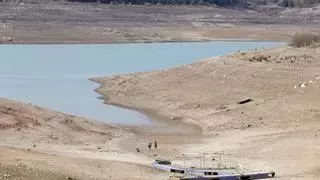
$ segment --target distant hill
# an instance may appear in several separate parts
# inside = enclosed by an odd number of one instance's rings
[[[178,5],[191,5],[189,4],[198,5],[215,5],[225,7],[252,7],[260,5],[276,5],[282,7],[307,7],[317,3],[320,3],[320,0],[69,0],[72,1],[83,2],[87,3],[94,2],[106,3],[119,4],[162,4],[169,5],[167,4]]]

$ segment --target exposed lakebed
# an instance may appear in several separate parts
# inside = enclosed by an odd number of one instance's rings
[[[85,117],[103,122],[132,125],[145,124],[150,124],[152,121],[139,112],[104,104],[99,95],[94,91],[99,85],[87,79],[94,77],[154,70],[173,67],[191,63],[209,57],[226,54],[235,51],[264,47],[271,47],[278,46],[280,43],[272,42],[246,42],[214,41],[216,42],[194,43],[166,43],[144,44],[119,44],[97,45],[4,45],[0,46],[0,96],[6,98],[30,103],[63,112],[71,114]]]

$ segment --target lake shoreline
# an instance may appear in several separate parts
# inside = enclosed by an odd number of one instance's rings
[[[317,109],[319,100],[317,87],[320,85],[314,73],[319,69],[317,49],[308,48],[285,47],[256,49],[247,51],[235,52],[226,55],[210,58],[181,66],[156,71],[142,72],[89,79],[102,84],[95,91],[104,95],[105,103],[141,112],[157,122],[156,126],[133,126],[113,125],[45,109],[29,104],[16,102],[0,98],[0,148],[2,153],[0,171],[3,167],[28,173],[28,177],[35,177],[36,172],[42,176],[50,176],[54,180],[61,175],[79,179],[126,179],[134,177],[138,179],[161,179],[168,178],[170,174],[153,169],[150,165],[157,158],[169,159],[180,165],[184,164],[182,154],[214,153],[222,151],[229,154],[224,161],[231,162],[233,167],[238,167],[245,171],[274,170],[281,180],[290,177],[299,177],[306,171],[310,172],[304,179],[316,178],[318,172],[312,170],[320,167],[320,163],[313,160],[320,158],[316,150],[319,142],[317,136],[319,127]],[[149,150],[147,146],[150,141],[154,145],[154,141],[158,141],[158,149]],[[249,97],[254,101],[241,105],[237,102]],[[298,155],[302,152],[308,152],[307,158]],[[294,87],[305,81],[305,87]],[[191,157],[191,161],[197,162],[199,160]],[[294,166],[288,168],[287,164],[293,164]],[[37,172],[33,168],[42,170]]]
[[[177,127],[189,129],[188,131],[183,131],[182,130],[182,134],[187,134],[190,136],[197,136],[202,135],[202,131],[201,127],[193,123],[187,122],[182,122],[178,120],[177,121],[173,121],[171,120],[175,117],[169,117],[156,111],[157,110],[147,109],[141,109],[136,107],[128,106],[127,105],[114,102],[110,103],[111,102],[106,101],[105,97],[103,93],[99,92],[100,87],[94,90],[94,91],[102,96],[101,101],[102,99],[104,104],[105,104],[114,106],[138,112],[144,115],[152,121],[152,125],[139,125],[138,129],[143,129],[147,128],[152,129],[152,128],[157,129],[157,127],[161,126],[170,127]],[[90,78],[89,80],[98,84],[102,85],[99,81],[95,80],[95,78]],[[130,127],[138,127],[135,125],[126,124],[121,126]],[[158,131],[158,133],[162,134],[167,132],[164,132]],[[174,133],[174,135],[177,135],[181,133],[181,132]]]
[[[252,49],[265,46],[272,47],[280,44],[275,42],[220,42],[186,43],[144,44],[80,45],[54,45],[44,46],[40,45],[12,46],[1,46],[0,52],[3,56],[1,70],[3,79],[0,83],[3,87],[0,92],[4,97],[40,105],[48,108],[57,110],[106,122],[113,122],[123,124],[132,122],[138,124],[148,123],[148,119],[136,112],[123,110],[114,106],[105,106],[100,99],[99,95],[94,91],[99,85],[87,79],[91,77],[108,75],[150,71],[188,64],[208,57],[241,50]],[[34,86],[38,87],[35,91],[29,88]],[[60,99],[67,99],[62,105]],[[20,60],[23,65],[16,67]],[[24,59],[30,59],[27,61],[21,61]],[[24,84],[29,84],[29,86],[24,86]],[[51,94],[48,98],[46,94]]]
[[[105,103],[140,112],[155,120],[157,126],[146,126],[140,125],[126,126],[100,122],[43,108],[35,105],[0,98],[0,175],[8,179],[45,180],[69,179],[86,180],[97,179],[101,180],[120,179],[167,179],[172,174],[159,171],[151,167],[151,163],[157,158],[170,159],[175,164],[184,165],[182,154],[192,154],[226,152],[223,162],[242,171],[274,170],[279,180],[294,178],[301,180],[316,179],[320,176],[319,147],[319,111],[320,103],[319,90],[320,84],[315,73],[320,71],[319,56],[314,49],[291,49],[285,48],[242,51],[165,70],[120,75],[119,79],[99,78],[103,84],[95,91],[104,94]],[[251,39],[266,41],[288,42],[295,33],[311,32],[320,33],[318,8],[284,8],[275,13],[266,14],[265,10],[238,10],[208,6],[149,6],[92,4],[55,2],[43,3],[12,2],[3,4],[0,9],[3,13],[1,27],[10,27],[2,31],[2,43],[7,45],[33,45],[64,44],[72,45],[81,44],[165,43],[193,42],[224,41],[239,39]],[[52,69],[60,70],[67,65],[52,67],[48,64],[40,69],[47,73]],[[49,62],[57,62],[58,57],[52,58],[48,50],[43,58]],[[77,103],[66,106],[81,106],[80,97],[66,97]],[[42,97],[54,97],[50,88],[42,91]],[[240,106],[237,102],[247,98],[252,98],[252,102]],[[188,166],[198,165],[199,159],[191,157]],[[158,149],[147,149],[150,142],[154,145],[154,141],[158,141]],[[10,66],[4,70],[19,70],[19,66]],[[24,69],[28,68],[28,63],[20,66]],[[215,167],[215,160],[207,164]],[[67,58],[74,59],[75,52]],[[64,87],[49,82],[60,89]],[[65,91],[71,96],[75,91]],[[40,59],[37,64],[46,62]],[[81,111],[90,111],[88,107]],[[54,98],[63,101],[65,98]],[[124,83],[125,88],[119,87]],[[80,85],[77,92],[82,89]],[[28,59],[25,53],[21,53]],[[10,92],[4,88],[4,92]]]
[[[140,131],[140,128],[103,123],[92,120],[47,109],[28,103],[23,103],[2,98],[0,98],[0,147],[1,153],[0,160],[1,162],[0,171],[13,178],[23,177],[28,179],[44,179],[53,180],[70,178],[74,178],[82,180],[94,179],[126,179],[132,177],[139,179],[156,179],[167,175],[155,170],[149,166],[152,162],[153,158],[147,149],[147,143],[146,139],[150,137],[146,132]],[[134,144],[127,143],[132,139],[136,139]],[[140,150],[139,154],[135,150],[138,146]],[[162,132],[152,134],[157,134],[163,136]],[[121,147],[125,144],[124,148]]]
[[[216,42],[277,42],[284,43],[289,42],[289,39],[243,39],[240,37],[235,39],[231,38],[230,39],[226,38],[218,38],[220,37],[212,39],[204,40],[185,40],[165,41],[136,41],[116,42],[118,41],[112,42],[76,42],[72,43],[60,41],[58,42],[47,42],[41,43],[34,42],[18,43],[12,42],[14,43],[2,44],[3,45],[52,45],[100,45],[125,44],[156,44],[175,43],[197,43]]]
[[[299,177],[299,174],[320,166],[320,164],[311,159],[307,160],[303,158],[295,159],[289,154],[299,154],[303,148],[311,157],[318,157],[317,152],[303,147],[295,148],[297,144],[303,144],[307,146],[316,147],[314,133],[319,127],[316,118],[312,116],[303,117],[298,114],[306,114],[309,110],[303,103],[311,103],[302,98],[316,98],[316,88],[319,84],[313,73],[315,68],[319,68],[316,53],[317,49],[307,48],[294,48],[285,46],[281,47],[237,52],[222,56],[211,58],[188,65],[157,71],[127,74],[114,77],[106,76],[92,79],[102,85],[96,91],[104,96],[106,103],[137,110],[144,113],[146,108],[150,110],[164,121],[169,121],[183,123],[188,122],[201,128],[202,139],[207,143],[187,145],[186,152],[208,152],[213,153],[220,150],[224,150],[232,153],[232,161],[241,159],[248,168],[274,170],[284,177]],[[306,91],[292,88],[301,81],[311,82]],[[250,97],[254,100],[242,106],[237,102]],[[274,141],[276,138],[279,142],[270,149],[264,145]],[[308,174],[307,180],[316,177],[317,172]],[[295,164],[294,169],[286,167],[287,163]],[[290,70],[300,68],[298,75]],[[294,110],[284,114],[290,106]],[[311,162],[311,167],[304,166]],[[308,141],[301,137],[308,137]],[[269,79],[275,79],[271,83]],[[264,88],[267,83],[268,89]],[[276,155],[277,159],[271,158]],[[299,93],[304,94],[299,97]]]

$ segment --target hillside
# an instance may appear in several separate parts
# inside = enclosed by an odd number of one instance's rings
[[[115,104],[140,110],[176,123],[191,123],[202,127],[202,132],[206,138],[205,143],[200,144],[195,147],[189,146],[186,152],[198,152],[213,153],[220,150],[230,154],[229,161],[241,161],[242,167],[254,169],[268,169],[275,170],[281,179],[313,179],[319,176],[320,163],[316,159],[320,158],[319,149],[320,145],[318,139],[320,129],[319,122],[320,112],[319,107],[320,75],[319,48],[303,48],[282,47],[269,49],[253,50],[246,52],[239,52],[224,56],[216,57],[200,61],[193,64],[166,70],[108,77],[94,78],[93,80],[102,84],[96,91],[104,95],[106,103]],[[239,103],[247,99],[247,103]]]
[[[167,4],[176,5],[215,5],[223,7],[231,7],[246,8],[250,8],[261,5],[277,5],[281,7],[305,7],[310,6],[314,4],[320,3],[320,1],[318,0],[69,0],[72,1],[84,2],[88,3],[97,2],[101,3],[126,4],[160,4],[169,5]]]
[[[292,35],[298,32],[320,32],[320,6],[316,6],[303,8],[291,8],[275,7],[267,5],[262,5],[254,10],[250,9],[240,9],[224,8],[212,6],[160,5],[113,5],[109,4],[57,2],[38,3],[37,1],[33,2],[19,2],[16,1],[0,4],[0,16],[1,20],[0,25],[0,34],[3,43],[117,43],[140,42],[170,42],[193,41],[205,41],[217,39],[238,39],[271,40],[281,41],[290,39]]]

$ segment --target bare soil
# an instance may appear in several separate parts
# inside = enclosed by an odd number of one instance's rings
[[[319,151],[320,144],[318,138],[320,132],[318,102],[318,91],[320,87],[319,62],[319,47],[305,48],[279,47],[281,48],[254,50],[247,52],[239,52],[224,56],[211,58],[178,68],[152,72],[136,73],[127,75],[97,78],[92,79],[102,85],[97,91],[103,94],[107,103],[143,111],[158,122],[157,126],[133,127],[125,127],[98,123],[91,120],[44,109],[35,105],[16,102],[0,98],[0,177],[6,179],[104,179],[166,179],[171,175],[154,169],[150,166],[156,157],[172,159],[174,163],[183,165],[182,154],[189,154],[186,166],[197,166],[200,160],[195,157],[202,153],[210,153],[207,157],[206,166],[216,166],[216,161],[211,161],[214,153],[222,151],[226,154],[223,159],[223,164],[235,167],[241,171],[275,170],[279,179],[316,179],[320,176]],[[158,141],[158,149],[148,150],[147,143]],[[251,98],[250,102],[242,104],[238,102]]]
[[[253,50],[249,52],[241,52],[222,57],[217,57],[169,70],[99,78],[93,80],[102,84],[97,91],[105,96],[106,103],[126,107],[144,112],[158,123],[155,127],[123,127],[98,123],[94,121],[45,109],[29,104],[0,99],[0,179],[142,179],[167,179],[169,174],[152,169],[150,165],[156,156],[172,159],[175,163],[182,164],[181,153],[191,153],[225,151],[227,162],[241,170],[276,170],[279,179],[316,179],[320,176],[319,129],[319,98],[318,93],[320,85],[319,48],[298,48],[283,47],[274,49]],[[59,2],[16,2],[0,4],[1,33],[2,43],[118,43],[141,42],[196,41],[214,40],[218,38],[228,39],[281,40],[287,41],[295,32],[312,32],[319,33],[320,15],[320,7],[289,9],[279,9],[271,13],[262,11],[224,9],[211,6],[149,6],[86,4]],[[159,145],[157,150],[148,151],[147,144],[157,140]],[[187,165],[196,165],[199,159],[191,158]],[[237,103],[250,97],[254,101],[244,104]],[[208,161],[209,166],[216,161]]]
[[[164,173],[153,169],[149,166],[153,160],[152,154],[148,155],[146,139],[141,138],[137,138],[133,130],[123,127],[108,125],[95,122],[94,121],[41,108],[33,105],[16,102],[1,98],[0,105],[0,179],[21,179],[25,180],[42,179],[81,179],[85,180],[90,179],[157,179],[167,177]],[[122,142],[127,139],[136,139],[146,147],[140,147],[142,153],[135,153],[136,143],[126,147],[133,150],[128,151],[121,147]]]
[[[174,6],[140,5],[142,6],[128,5],[84,4],[78,3],[56,2],[25,2],[21,3],[17,2],[3,3],[0,4],[0,15],[1,23],[0,34],[3,43],[44,43],[48,44],[57,43],[113,43],[146,42],[206,41],[221,38],[234,39],[268,40],[287,41],[295,32],[319,32],[320,16],[320,6],[315,5],[314,7],[308,8],[279,9],[270,11],[257,11],[245,9],[234,10],[211,6]]]
[[[211,58],[181,67],[165,70],[150,72],[137,73],[119,76],[93,78],[94,81],[103,85],[96,91],[104,95],[106,103],[117,104],[149,112],[155,112],[155,116],[166,117],[167,121],[178,123],[191,123],[201,127],[204,140],[200,143],[189,143],[179,146],[179,151],[186,153],[195,153],[204,152],[213,154],[218,151],[223,151],[227,154],[225,158],[228,163],[241,169],[254,170],[276,170],[279,179],[318,179],[320,171],[319,154],[320,141],[319,111],[320,65],[319,60],[320,56],[319,47],[307,48],[294,48],[285,46],[278,48],[254,50],[246,52],[238,52],[225,56]],[[251,98],[251,102],[240,104],[239,102]]]

